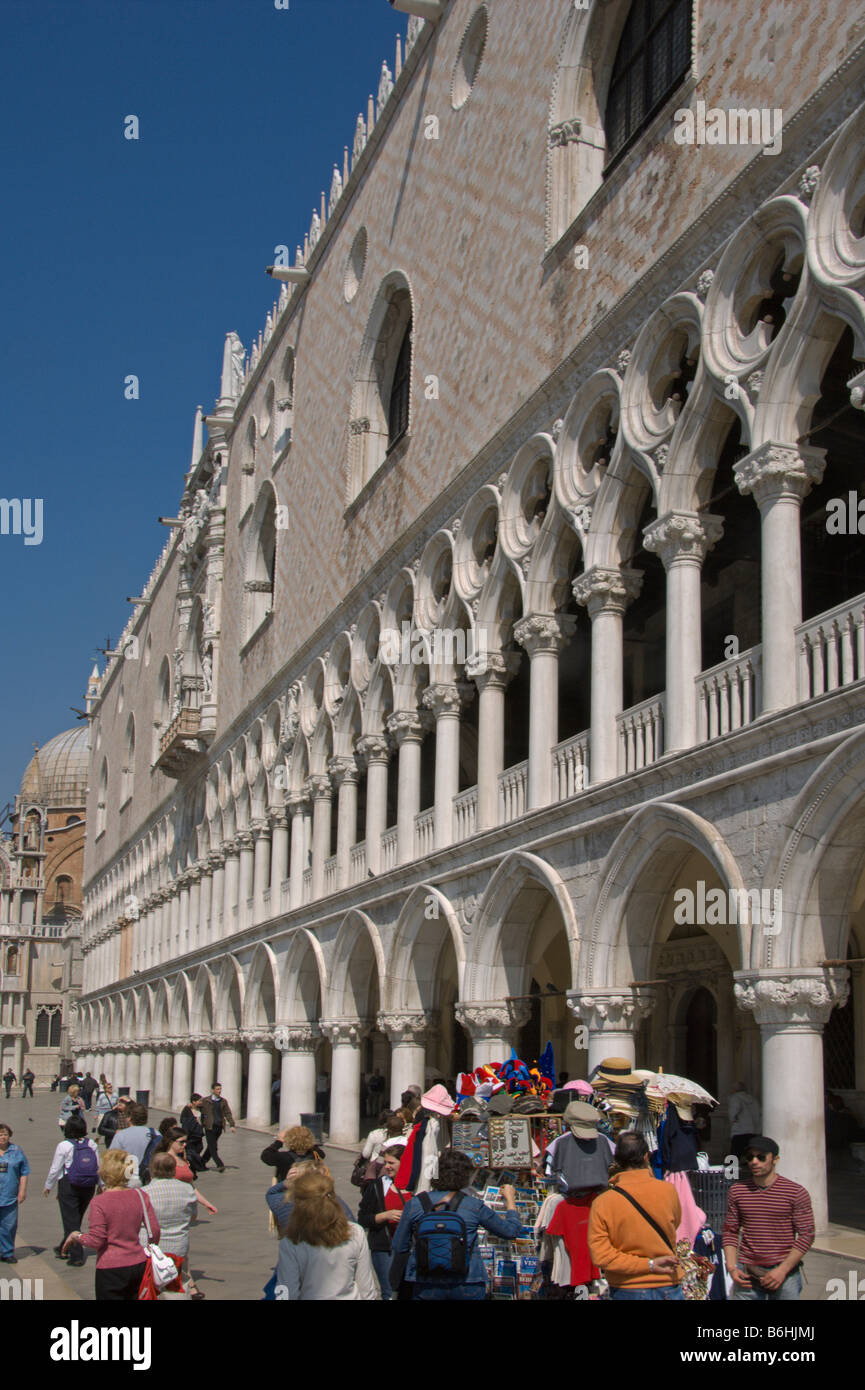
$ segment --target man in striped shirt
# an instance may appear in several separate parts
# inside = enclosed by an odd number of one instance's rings
[[[743,1155],[747,1177],[731,1185],[722,1241],[727,1269],[735,1286],[734,1300],[766,1301],[795,1300],[801,1296],[802,1280],[799,1264],[814,1240],[814,1219],[809,1193],[801,1185],[781,1176],[777,1171],[779,1148],[774,1140],[765,1136],[751,1136]]]

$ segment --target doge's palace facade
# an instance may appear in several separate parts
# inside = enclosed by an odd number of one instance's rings
[[[578,8],[570,0],[424,0],[334,176],[252,351],[228,334],[216,407],[196,424],[192,459],[168,541],[103,674],[92,679],[83,987],[75,1034],[81,1063],[174,1108],[218,1078],[252,1125],[269,1123],[271,1079],[281,1073],[283,1123],[315,1109],[316,1073],[330,1073],[330,1141],[357,1141],[361,1074],[381,1067],[392,1090],[554,1039],[557,1067],[577,1076],[609,1054],[698,1076],[723,1101],[711,1142],[725,1153],[724,1101],[738,1078],[762,1095],[765,1131],[779,1140],[784,1173],[808,1185],[825,1226],[824,1086],[840,1091],[855,1110],[865,1101],[865,550],[856,522],[865,426],[865,4],[802,6],[792,27],[741,3],[658,2],[614,0]],[[783,115],[782,138],[765,154],[760,111]],[[694,112],[693,143],[680,142],[682,110]]]

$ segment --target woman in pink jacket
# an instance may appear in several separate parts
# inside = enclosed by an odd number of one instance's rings
[[[63,1249],[75,1241],[98,1252],[95,1276],[95,1300],[100,1301],[135,1301],[146,1265],[146,1256],[139,1238],[146,1208],[152,1241],[159,1242],[160,1226],[148,1196],[143,1189],[129,1189],[127,1184],[135,1169],[135,1160],[122,1149],[112,1149],[104,1153],[100,1163],[100,1175],[105,1190],[93,1198],[88,1209],[88,1233],[71,1232],[64,1244]]]

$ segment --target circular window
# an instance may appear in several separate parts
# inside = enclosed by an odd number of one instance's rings
[[[355,237],[346,264],[344,282],[344,295],[346,302],[351,302],[357,293],[364,273],[368,242],[366,229],[361,227]]]
[[[481,64],[487,39],[488,17],[487,7],[482,5],[476,12],[469,24],[462,39],[453,77],[451,102],[455,110],[460,109],[469,98]]]
[[[258,432],[260,437],[263,438],[267,435],[272,419],[275,394],[275,386],[271,380],[266,389],[264,400],[260,413],[258,423]]]

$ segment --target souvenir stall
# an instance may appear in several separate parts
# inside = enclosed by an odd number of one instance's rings
[[[471,1156],[476,1168],[475,1188],[492,1210],[505,1210],[500,1187],[513,1185],[522,1226],[517,1238],[503,1241],[486,1233],[480,1247],[492,1299],[572,1298],[592,1299],[604,1296],[606,1285],[590,1258],[587,1237],[590,1207],[595,1195],[606,1187],[616,1139],[626,1128],[638,1131],[647,1141],[656,1175],[677,1187],[683,1214],[677,1240],[686,1299],[725,1298],[725,1283],[720,1238],[728,1181],[722,1169],[710,1169],[705,1154],[699,1156],[695,1104],[716,1104],[703,1088],[683,1077],[632,1070],[626,1059],[611,1057],[602,1061],[588,1081],[574,1081],[555,1091],[552,1049],[550,1044],[532,1069],[514,1055],[507,1063],[491,1064],[457,1077],[459,1102],[442,1126],[453,1147]],[[698,1196],[712,1196],[710,1213],[695,1200],[695,1183]]]

